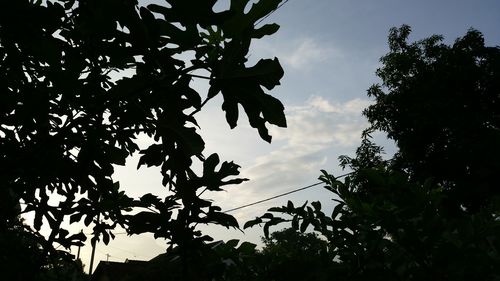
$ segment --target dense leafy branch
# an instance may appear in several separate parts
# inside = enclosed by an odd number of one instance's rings
[[[203,1],[169,0],[163,5],[140,6],[136,0],[75,0],[29,1],[2,1],[0,9],[0,157],[2,164],[0,171],[2,216],[0,230],[9,231],[7,225],[22,212],[34,212],[34,229],[39,231],[45,220],[51,229],[46,245],[58,243],[67,247],[81,243],[86,238],[78,234],[71,236],[61,223],[68,218],[71,223],[94,224],[93,244],[101,238],[107,243],[113,236],[112,231],[118,224],[132,233],[154,232],[155,236],[169,239],[172,244],[189,245],[198,238],[208,240],[194,227],[200,223],[214,223],[229,227],[238,227],[236,220],[223,212],[210,201],[200,198],[200,190],[218,191],[226,185],[242,183],[245,179],[237,178],[239,166],[231,162],[221,162],[216,154],[204,156],[204,142],[198,131],[195,116],[210,99],[219,94],[225,99],[222,106],[231,129],[237,125],[240,105],[261,137],[269,143],[268,124],[286,127],[283,104],[265,92],[278,85],[284,73],[277,59],[262,59],[253,66],[246,65],[251,40],[275,33],[279,26],[274,24],[257,27],[255,23],[277,8],[281,0],[258,1],[247,8],[249,1],[232,0],[228,11],[214,12],[215,0]],[[130,199],[113,179],[114,165],[124,165],[126,158],[137,153],[141,154],[139,166],[160,166],[164,184],[172,194],[163,199],[147,194],[139,199]],[[206,94],[201,94],[190,87],[194,78],[208,79],[210,86]],[[143,133],[154,140],[154,144],[140,150],[136,139]],[[202,161],[203,173],[198,175],[191,167],[194,161]],[[125,212],[137,206],[149,210],[133,214]],[[55,194],[60,199],[58,203],[50,203]],[[18,208],[21,201],[27,207]],[[209,73],[206,77],[199,72]]]

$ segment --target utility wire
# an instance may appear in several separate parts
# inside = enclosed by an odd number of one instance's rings
[[[102,251],[98,249],[97,250],[98,252],[105,256],[109,259],[110,258],[112,258],[116,260],[126,260],[127,258],[119,256],[111,255],[109,253]]]
[[[285,1],[278,5],[277,8],[268,13],[268,14],[255,23],[254,27],[255,26],[257,26],[263,21],[271,15],[276,11],[281,8],[284,4],[285,4],[290,0],[285,0]]]
[[[264,199],[251,203],[241,206],[224,211],[224,213],[228,213],[231,212],[248,207],[255,205],[272,200],[281,197],[300,191],[311,188],[318,185],[319,185],[325,182],[319,182],[303,187],[287,192],[277,195]],[[339,176],[335,178],[337,179],[353,174],[353,172],[351,172]]]
[[[224,211],[224,213],[228,213],[231,212],[244,208],[258,204],[275,199],[281,197],[300,191],[319,185],[323,183],[324,182],[318,182],[314,184],[313,184],[300,188],[284,193],[268,198],[251,203],[238,207]]]
[[[129,233],[126,232],[116,232],[118,233],[113,233],[113,235],[124,235]],[[94,233],[92,232],[84,232],[85,235],[94,235]]]
[[[133,255],[135,257],[149,258],[147,256],[141,255],[129,250],[124,249],[113,246],[107,245],[106,246],[123,252],[126,252]]]

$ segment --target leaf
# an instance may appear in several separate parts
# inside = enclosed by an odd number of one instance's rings
[[[274,23],[272,24],[266,24],[259,28],[254,30],[253,34],[252,35],[253,38],[259,39],[267,35],[271,35],[278,31],[280,27],[278,24]]]
[[[158,29],[159,34],[163,36],[168,36],[171,41],[171,43],[179,45],[180,48],[187,49],[192,48],[198,44],[201,39],[198,32],[195,28],[187,28],[184,30],[180,29],[173,24],[162,19],[156,19],[156,22]]]
[[[107,161],[114,164],[124,166],[126,162],[126,159],[128,155],[128,151],[126,149],[122,149],[112,146],[108,146],[108,148],[106,152]]]
[[[207,94],[207,100],[211,99],[217,95],[220,91],[220,89],[216,84],[216,83],[212,81],[217,81],[215,80],[211,80],[210,85],[210,87]]]
[[[267,0],[265,1],[257,1],[259,2],[253,4],[250,10],[247,15],[252,18],[252,20],[256,21],[266,16],[278,8],[279,4],[284,0]]]
[[[214,173],[216,166],[219,164],[220,160],[218,154],[214,153],[215,154],[211,154],[208,158],[207,157],[203,163],[203,174],[205,175]]]
[[[287,123],[284,111],[284,107],[282,103],[277,99],[267,94],[263,94],[258,96],[262,106],[262,111],[264,120],[272,124],[276,125],[280,127],[287,127]]]
[[[188,85],[186,88],[185,86],[184,95],[191,106],[198,110],[201,109],[201,102],[202,104],[201,98],[198,92],[194,90]]]
[[[300,225],[300,230],[301,232],[305,232],[307,228],[310,224],[310,220],[308,219],[304,219],[302,222],[301,227]]]
[[[230,10],[234,16],[230,20],[226,21],[222,27],[225,35],[231,38],[239,36],[246,31],[253,29],[255,23],[260,19],[264,17],[271,12],[277,8],[279,4],[282,0],[271,0],[259,1],[253,4],[250,10],[245,14],[244,10],[248,2],[239,0],[231,0]]]
[[[69,233],[66,229],[60,229],[59,232],[58,238],[61,239],[65,239]]]
[[[269,238],[269,227],[280,224],[281,223],[286,221],[285,219],[278,217],[273,217],[273,218],[264,224],[263,230],[266,238]]]
[[[239,178],[237,179],[233,179],[226,181],[223,182],[223,185],[235,185],[240,184],[246,181],[249,181],[249,179],[245,178]]]
[[[238,250],[240,253],[247,254],[253,254],[257,245],[246,241],[243,241],[239,247],[238,246]]]
[[[275,217],[270,213],[265,213],[265,214],[260,217],[263,218],[268,219],[272,219]]]
[[[340,204],[337,204],[334,208],[332,212],[331,218],[334,220],[336,219],[338,215],[342,212],[342,209],[344,205],[343,203],[338,203]]]
[[[294,215],[292,221],[292,228],[294,229],[298,229],[299,227],[299,220],[298,215]]]
[[[208,220],[214,223],[219,224],[226,227],[227,228],[234,227],[232,228],[236,228],[240,227],[236,219],[231,215],[225,213],[219,212],[213,212],[207,214],[207,220]]]
[[[170,11],[168,10],[170,9],[162,5],[154,4],[149,4],[146,8],[153,12],[158,13],[165,15],[168,15]]]
[[[156,196],[150,193],[144,194],[146,195],[141,196],[140,201],[142,203],[141,205],[145,207],[154,206],[160,203],[160,199]]]
[[[210,206],[209,208],[209,212],[215,212],[223,210],[220,208],[222,207],[216,206]]]
[[[254,66],[248,68],[240,67],[229,72],[221,78],[221,81],[228,80],[244,81],[247,83],[249,82],[264,86],[267,90],[272,90],[275,86],[280,85],[280,79],[284,76],[284,71],[280,64],[278,59],[276,57],[273,59],[262,59],[257,62]]]
[[[269,229],[270,225],[266,223],[263,228],[263,230],[265,238],[269,238]]]
[[[307,213],[309,218],[314,218],[314,212],[312,208],[308,206],[307,209]]]
[[[84,214],[82,213],[77,213],[70,216],[70,224],[77,222],[79,222]]]
[[[234,248],[238,245],[239,241],[238,239],[230,239],[232,240],[228,240],[225,244],[228,246],[232,248]]]
[[[254,226],[255,225],[262,223],[262,219],[258,217],[253,220],[248,221],[245,223],[243,228],[246,229]]]
[[[285,213],[287,212],[287,208],[285,207],[272,207],[267,210],[270,212],[278,212]]]
[[[156,233],[159,225],[163,225],[162,224],[163,217],[156,213],[143,211],[131,216],[128,218],[129,222],[129,226],[128,231],[132,234],[138,234],[148,232]],[[168,216],[168,212],[167,214],[163,214],[164,216]]]
[[[215,76],[219,87],[224,99],[222,107],[226,114],[226,120],[232,129],[237,125],[238,115],[238,105],[241,104],[248,118],[249,122],[252,127],[257,129],[259,134],[264,141],[271,142],[272,138],[269,134],[268,130],[266,126],[266,122],[280,126],[286,127],[286,119],[284,113],[284,106],[276,99],[264,93],[263,87],[270,89],[279,84],[280,79],[283,75],[283,70],[277,59],[272,59],[261,60],[255,65],[249,68],[228,58],[227,60],[221,60],[219,68],[215,68]],[[233,52],[247,53],[244,46],[236,45]]]
[[[87,214],[85,220],[84,218],[84,222],[85,226],[89,226],[92,222],[93,220],[93,216],[89,214]]]
[[[37,212],[35,212],[34,227],[38,232],[40,229],[41,228],[43,215],[41,213]]]
[[[215,239],[208,235],[204,235],[199,238],[202,242],[203,241],[210,242],[214,240]]]
[[[102,231],[103,241],[105,245],[109,245],[108,244],[110,240],[110,237],[108,233],[105,230],[103,233]]]
[[[158,144],[151,144],[147,149],[143,150],[140,152],[142,155],[139,160],[137,167],[137,169],[144,164],[148,166],[146,167],[156,166],[160,166],[163,162],[164,159],[162,145]]]
[[[280,85],[280,79],[283,77],[284,73],[283,69],[280,64],[278,58],[275,57],[273,60],[269,59],[262,59],[254,66],[248,69],[246,75],[252,76],[259,84],[265,86],[268,90],[272,90],[275,86]]]
[[[237,126],[238,116],[238,104],[234,101],[225,99],[222,105],[222,109],[226,112],[225,116],[227,121],[230,126],[231,129],[233,129]]]
[[[314,208],[316,212],[322,211],[321,210],[321,202],[317,201],[313,201],[315,202],[311,202],[311,204]]]

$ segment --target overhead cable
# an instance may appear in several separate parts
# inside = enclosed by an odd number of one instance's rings
[[[299,188],[277,195],[264,199],[251,203],[241,206],[224,211],[224,213],[227,213],[235,211],[244,208],[248,207],[265,202],[281,197],[300,191],[311,188],[318,185],[319,185],[325,182],[319,182],[303,187]],[[339,176],[335,178],[338,179],[347,176],[353,173],[354,172],[350,172]]]

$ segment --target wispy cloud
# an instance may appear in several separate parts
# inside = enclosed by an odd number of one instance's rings
[[[359,144],[361,132],[368,125],[365,119],[361,114],[362,110],[371,103],[367,100],[361,99],[355,99],[344,102],[332,102],[321,96],[312,96],[305,104],[287,107],[288,128],[284,129],[273,127],[271,131],[276,148],[269,152],[254,159],[250,166],[242,167],[242,176],[247,177],[251,180],[225,193],[216,194],[214,199],[219,202],[227,208],[237,207],[260,199],[275,195],[316,181],[319,174],[319,170],[335,161],[340,154],[350,153]],[[263,203],[258,209],[254,208],[243,209],[234,214],[243,222],[244,221],[257,215],[268,207]],[[275,205],[277,202],[271,202],[269,206]]]
[[[305,105],[299,106],[292,106],[287,109],[287,118],[289,123],[289,127],[285,129],[273,128],[272,133],[276,140],[286,140],[289,146],[305,145],[314,147],[319,146],[325,147],[332,146],[353,146],[359,141],[360,133],[367,125],[366,121],[361,115],[362,110],[370,104],[370,101],[358,98],[342,103],[333,103],[320,96],[314,96],[309,99]]]
[[[264,57],[269,55],[274,56],[278,56],[284,65],[296,70],[309,70],[313,68],[317,68],[317,64],[320,63],[331,60],[333,58],[341,58],[345,56],[342,51],[328,43],[321,42],[315,38],[307,37],[303,37],[286,43],[278,45],[263,41],[262,43],[258,41],[253,43],[253,50],[260,54],[264,54]]]
[[[333,57],[341,57],[342,53],[337,49],[336,49],[331,46],[318,43],[315,39],[309,38],[303,38],[292,45],[293,47],[291,50],[285,51],[281,57],[283,58],[284,62],[293,68],[297,69],[306,68],[310,67],[319,62],[324,61]]]

